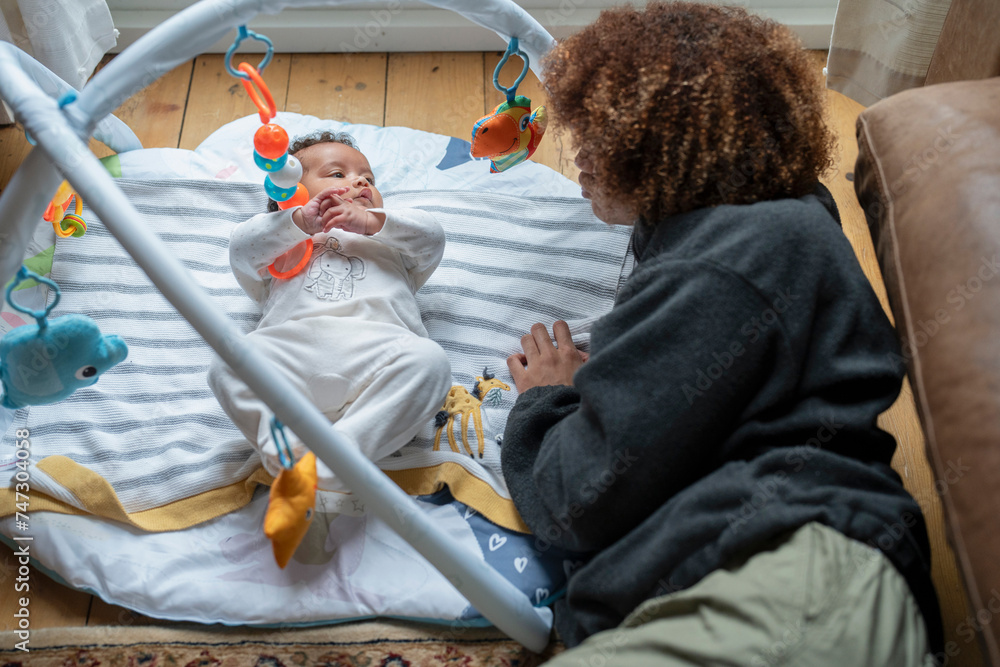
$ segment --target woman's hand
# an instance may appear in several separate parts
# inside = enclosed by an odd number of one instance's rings
[[[508,357],[507,364],[518,391],[522,393],[531,387],[555,385],[572,385],[572,380],[576,370],[587,360],[588,356],[575,348],[567,322],[560,320],[553,324],[554,344],[543,324],[537,323],[531,327],[531,333],[522,337],[521,342],[523,353],[517,353]]]

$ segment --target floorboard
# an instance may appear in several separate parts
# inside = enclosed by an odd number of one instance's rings
[[[484,92],[482,73],[483,53],[389,53],[387,72],[385,126],[400,126],[468,139],[473,125],[483,114]]]
[[[20,126],[9,125],[0,129],[0,191],[6,188],[9,181],[18,167],[27,156],[32,147],[26,139]]]
[[[192,82],[193,60],[180,65],[131,97],[112,113],[131,128],[144,147],[162,147],[177,148],[179,144],[189,90]],[[93,140],[90,146],[99,157],[112,154],[112,150]]]
[[[21,610],[20,599],[26,598],[30,629],[50,627],[86,626],[88,610],[93,596],[87,593],[69,588],[40,573],[33,565],[29,569],[27,581],[17,581],[24,576],[19,571],[20,565],[14,551],[4,543],[0,543],[0,607],[0,631],[19,629],[19,619],[13,616]],[[29,546],[29,552],[37,552],[39,546],[33,542],[26,542]],[[26,585],[28,590],[17,590]]]
[[[291,56],[291,66],[285,110],[298,113],[355,124],[384,125],[385,114],[387,53],[370,54],[295,54]]]

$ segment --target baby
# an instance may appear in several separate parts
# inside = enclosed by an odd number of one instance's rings
[[[385,210],[367,159],[345,133],[320,132],[297,140],[289,148],[304,168],[301,182],[312,198],[305,205],[280,211],[272,200],[269,210],[237,225],[230,238],[230,262],[237,281],[264,312],[256,330],[248,334],[256,349],[272,363],[374,462],[404,447],[440,408],[451,385],[450,363],[441,347],[426,336],[414,295],[440,263],[445,241],[444,230],[429,213],[416,210]],[[282,469],[271,433],[272,412],[218,356],[209,368],[208,383],[225,411],[260,453],[266,471],[275,476]],[[284,278],[272,278],[270,266],[279,274],[289,275],[301,259],[280,257],[311,238],[312,252],[303,270]],[[318,461],[319,488],[328,491],[349,492],[326,465]],[[306,452],[304,445],[286,428],[285,433],[297,459]]]

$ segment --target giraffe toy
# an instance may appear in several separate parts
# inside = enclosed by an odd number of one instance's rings
[[[483,402],[493,406],[501,401],[501,390],[510,391],[509,385],[497,379],[484,368],[483,375],[477,377],[471,393],[460,385],[453,386],[449,392],[441,411],[435,417],[437,428],[434,440],[433,451],[439,451],[442,431],[446,429],[448,441],[453,452],[461,453],[452,430],[456,416],[461,415],[460,422],[462,443],[468,455],[473,456],[467,437],[467,431],[470,415],[472,417],[478,442],[478,457],[483,458],[485,446],[480,408]]]

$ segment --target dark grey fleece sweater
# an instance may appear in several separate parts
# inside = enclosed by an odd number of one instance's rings
[[[815,520],[883,551],[907,580],[922,611],[934,651],[940,649],[942,633],[938,604],[930,578],[930,551],[922,512],[890,466],[895,440],[876,426],[876,419],[898,396],[905,367],[897,340],[839,225],[833,197],[821,185],[814,196],[700,210],[663,220],[650,234],[637,227],[633,239],[637,264],[611,311],[593,326],[590,359],[576,373],[573,386],[535,387],[520,395],[506,422],[501,464],[514,501],[541,544],[596,554],[571,576],[565,598],[556,606],[556,627],[566,644],[575,645],[591,634],[618,625],[641,601],[691,586],[731,560],[751,554],[768,540]]]

